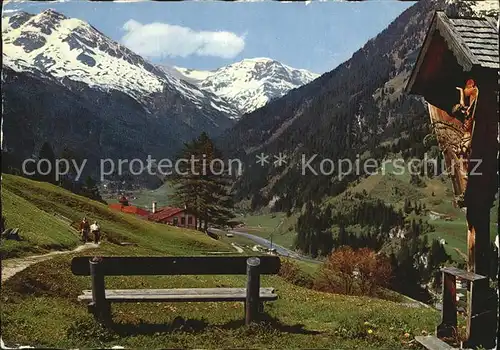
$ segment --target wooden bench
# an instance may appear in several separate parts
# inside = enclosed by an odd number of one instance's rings
[[[248,324],[257,320],[259,315],[263,310],[263,302],[277,300],[274,288],[260,288],[260,274],[277,274],[280,268],[280,259],[275,256],[251,257],[217,257],[77,257],[72,259],[71,268],[73,274],[81,276],[91,276],[92,290],[84,290],[77,300],[88,303],[89,312],[93,313],[99,322],[107,324],[111,323],[111,303],[118,302],[245,302],[245,323]],[[248,275],[246,288],[145,289],[105,289],[105,276],[165,275],[244,275]]]

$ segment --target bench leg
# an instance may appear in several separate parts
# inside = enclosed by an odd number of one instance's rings
[[[257,309],[257,313],[253,314],[252,321],[257,322],[260,320],[261,320],[262,313],[264,312],[264,303],[259,301]],[[247,311],[248,313],[247,303],[245,302],[243,303],[244,307],[245,319],[246,320],[247,320]],[[246,321],[246,322],[247,326],[249,323]]]
[[[263,302],[259,302],[259,306],[258,311],[259,313],[263,313],[264,311],[264,304]]]
[[[93,314],[94,317],[96,321],[106,326],[111,325],[112,321],[111,312],[111,304],[107,302],[99,310],[96,306],[94,302],[90,302],[88,305],[88,311]]]
[[[103,307],[101,311],[100,310],[99,318],[103,325],[108,326],[110,326],[112,323],[111,308],[111,303],[107,302],[106,302]]]
[[[94,258],[89,261],[90,267],[91,278],[92,286],[92,300],[94,315],[98,322],[102,323],[106,326],[111,324],[111,307],[110,303],[106,300],[105,291],[105,276],[103,272],[102,259],[98,258]]]
[[[496,310],[498,310],[497,299],[495,291],[489,288],[487,280],[481,280],[472,283],[469,297],[468,306],[469,313],[467,323],[467,330],[466,339],[462,344],[462,348],[477,348],[475,347],[492,348],[495,346],[495,337],[497,320],[496,319]]]
[[[456,280],[455,276],[447,273],[443,272],[442,284],[442,301],[441,322],[436,328],[436,334],[439,339],[444,338],[451,337],[455,335],[457,330],[457,319],[456,296]]]
[[[249,325],[254,322],[257,322],[259,317],[260,291],[260,275],[259,273],[260,259],[256,257],[252,257],[247,259],[247,286],[246,290],[245,313],[245,324]]]

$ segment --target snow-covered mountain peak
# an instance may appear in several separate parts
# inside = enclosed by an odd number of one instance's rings
[[[305,70],[293,68],[275,60],[264,57],[258,57],[256,58],[247,58],[224,67],[211,71],[200,71],[177,67],[174,67],[182,74],[181,78],[221,97],[234,105],[243,113],[249,113],[261,107],[271,100],[282,96],[291,90],[310,82],[320,75]]]
[[[257,79],[262,79],[275,77],[276,78],[284,78],[291,81],[292,84],[300,86],[305,83],[313,80],[320,75],[315,74],[304,69],[299,69],[293,68],[278,61],[268,58],[261,57],[257,58],[248,58],[219,69],[215,73],[233,71],[237,71],[242,75],[251,75]]]
[[[489,16],[498,18],[499,12],[499,4],[498,0],[446,0],[446,11],[450,16],[457,17],[480,17]]]
[[[4,64],[15,71],[41,72],[59,81],[66,79],[82,82],[106,91],[112,89],[121,91],[132,97],[149,109],[148,103],[152,95],[173,91],[179,92],[199,108],[207,108],[215,113],[224,113],[235,119],[239,115],[237,110],[221,99],[184,82],[162,69],[151,64],[124,46],[112,40],[87,23],[78,19],[67,17],[53,10],[47,10],[37,15],[31,15],[23,12],[4,19],[2,27]]]

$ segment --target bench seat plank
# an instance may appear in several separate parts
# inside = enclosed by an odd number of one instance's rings
[[[454,348],[448,344],[436,337],[431,335],[427,335],[429,336],[417,336],[415,337],[416,341],[423,345],[426,349],[433,350],[455,350],[453,349],[459,350],[455,348]]]
[[[477,274],[453,267],[446,267],[441,269],[441,271],[454,276],[460,279],[463,279],[472,282],[479,280],[485,279],[488,277],[481,275]]]
[[[198,302],[221,301],[246,301],[246,288],[193,288],[191,289],[127,289],[105,290],[106,300],[112,302]],[[277,299],[277,295],[274,292],[274,288],[260,288],[259,297],[261,301],[272,301]],[[92,301],[92,290],[84,290],[82,295],[78,296],[78,300],[88,302]]]
[[[247,271],[247,262],[248,256],[234,256],[230,257],[218,256],[170,257],[130,257],[116,256],[114,257],[102,257],[100,267],[103,275],[110,276],[159,275],[246,275]],[[278,256],[260,256],[259,274],[277,274],[280,269],[280,261]],[[88,256],[86,257],[76,257],[72,259],[71,265],[71,269],[74,275],[83,276],[91,276],[89,262],[93,257]]]
[[[106,295],[127,294],[165,294],[170,295],[189,294],[193,295],[208,294],[223,294],[227,293],[231,294],[238,293],[246,293],[246,288],[176,288],[172,289],[106,289]],[[274,293],[275,289],[271,287],[260,287],[260,293]],[[82,293],[85,294],[91,294],[93,290],[83,290]]]

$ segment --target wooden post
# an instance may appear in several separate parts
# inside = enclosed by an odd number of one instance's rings
[[[456,277],[444,271],[442,273],[442,317],[441,324],[438,325],[436,329],[436,334],[438,338],[452,337],[456,334],[457,326],[457,319],[456,296]]]
[[[89,261],[90,265],[90,271],[92,287],[92,306],[94,314],[98,321],[103,323],[108,324],[111,318],[110,311],[110,304],[106,301],[105,292],[105,282],[104,275],[102,269],[102,259],[95,257]]]
[[[498,182],[498,79],[497,75],[484,71],[477,74],[480,93],[478,98],[474,130],[472,137],[471,159],[475,161],[469,165],[469,173],[474,169],[474,174],[469,174],[465,198],[467,210],[468,240],[468,271],[487,277],[491,275],[490,266],[491,259],[490,252],[490,211],[493,204]],[[468,297],[467,339],[462,346],[473,348],[480,346],[487,348],[493,348],[495,344],[498,304],[496,291],[489,286],[489,280],[486,278],[472,282]]]
[[[482,279],[471,282],[468,304],[468,308],[466,338],[462,344],[462,348],[471,348],[482,347],[487,349],[494,348],[495,344],[496,320],[496,304],[497,296],[495,292],[488,287],[488,278]]]
[[[260,259],[256,257],[252,257],[247,259],[247,286],[246,291],[245,314],[245,324],[248,325],[253,322],[257,320],[259,312],[260,296],[260,276],[259,271],[260,263]]]
[[[490,205],[484,205],[484,203],[476,203],[467,208],[468,240],[468,271],[485,276],[490,276],[490,258],[489,254],[490,246]]]

